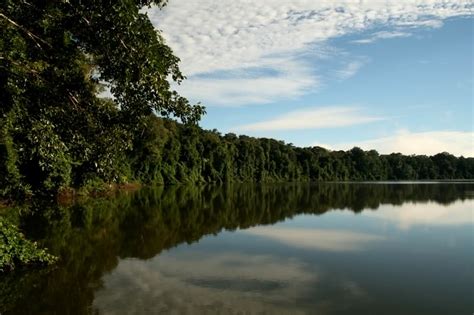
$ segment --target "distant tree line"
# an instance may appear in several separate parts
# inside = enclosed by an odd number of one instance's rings
[[[365,151],[357,147],[347,151],[332,151],[319,147],[311,147],[301,148],[273,139],[238,136],[231,133],[224,135],[215,130],[209,131],[194,125],[183,124],[151,114],[145,120],[141,128],[134,133],[130,150],[117,150],[113,160],[117,162],[109,166],[113,176],[105,177],[91,169],[89,171],[79,168],[71,174],[76,181],[65,181],[63,177],[54,177],[56,188],[90,186],[98,189],[108,183],[127,183],[134,182],[150,185],[246,182],[266,183],[289,182],[339,181],[421,180],[474,179],[474,158],[457,157],[445,152],[433,156],[419,155],[404,155],[397,153],[382,155],[375,150]],[[46,192],[39,171],[32,172],[26,171],[21,177],[21,187],[28,187],[31,192]],[[0,187],[5,191],[11,191],[8,186]],[[57,190],[46,191],[55,193]]]
[[[193,126],[188,126],[150,115],[146,126],[135,139],[132,152],[129,159],[134,178],[142,182],[151,184],[248,182],[332,181],[414,180],[455,179],[474,179],[474,158],[457,157],[445,152],[433,156],[419,155],[408,156],[397,153],[382,156],[375,150],[365,151],[357,147],[347,151],[330,151],[320,147],[311,147],[301,148],[272,139],[238,136],[230,133],[222,136],[217,130],[209,131]]]

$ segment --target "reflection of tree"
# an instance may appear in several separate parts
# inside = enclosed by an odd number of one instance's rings
[[[185,242],[192,243],[209,234],[215,234],[224,229],[231,230],[263,224],[271,224],[299,214],[322,214],[332,209],[348,209],[357,212],[367,209],[377,209],[381,203],[400,205],[406,202],[425,202],[432,201],[446,205],[455,201],[472,198],[473,184],[400,185],[330,183],[315,185],[247,185],[212,187],[190,187],[180,186],[165,188],[144,189],[135,193],[112,199],[95,199],[69,206],[47,205],[39,203],[30,205],[26,215],[19,218],[22,228],[30,238],[37,239],[53,253],[62,257],[59,267],[48,270],[36,270],[3,276],[0,282],[0,313],[36,314],[47,313],[90,313],[95,290],[101,286],[102,275],[116,267],[119,258],[133,257],[143,259],[151,258],[164,250]]]

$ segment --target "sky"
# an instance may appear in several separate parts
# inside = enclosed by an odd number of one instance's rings
[[[147,10],[147,14],[181,61],[180,67],[188,79],[175,88],[193,103],[200,102],[208,109],[200,124],[204,128],[259,137],[275,138],[302,147],[319,145],[333,150],[346,150],[356,146],[366,149],[375,149],[381,153],[430,154],[446,151],[456,155],[474,156],[473,108],[474,18],[474,1],[456,0],[319,0],[170,0],[168,5],[161,10],[153,7]]]

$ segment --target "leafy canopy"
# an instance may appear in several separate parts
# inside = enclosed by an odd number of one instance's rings
[[[191,104],[171,88],[169,78],[179,83],[185,78],[178,68],[178,59],[141,9],[152,4],[163,6],[167,1],[149,1],[127,0],[114,1],[96,0],[51,0],[39,1],[5,0],[0,5],[0,189],[14,191],[40,190],[56,191],[62,187],[81,185],[97,178],[106,182],[127,180],[127,173],[123,166],[124,152],[130,149],[133,131],[143,124],[143,117],[155,112],[163,116],[172,115],[186,123],[196,123],[204,113],[204,107]],[[104,82],[110,85],[113,101],[98,97]]]

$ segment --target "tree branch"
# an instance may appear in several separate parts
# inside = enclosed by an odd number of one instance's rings
[[[36,44],[40,49],[43,49],[41,45],[40,45],[38,41],[42,42],[50,48],[52,48],[52,47],[49,43],[38,36],[34,34],[24,27],[20,25],[13,20],[8,17],[2,13],[0,11],[0,17],[4,18],[5,20],[21,30],[27,34]]]

